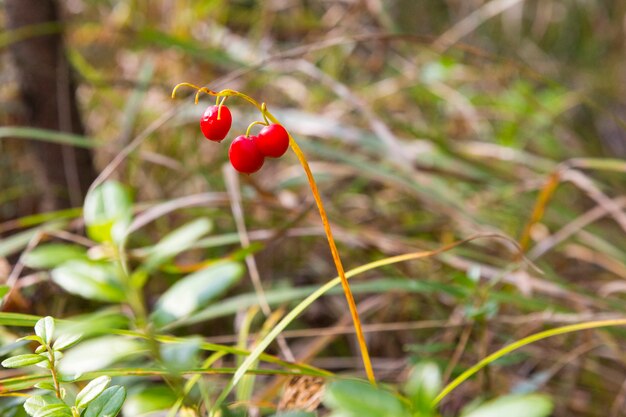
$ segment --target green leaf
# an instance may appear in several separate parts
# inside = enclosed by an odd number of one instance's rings
[[[18,313],[0,312],[0,325],[5,326],[29,327],[33,327],[36,323],[41,317],[33,315]]]
[[[67,405],[63,403],[57,404],[48,404],[41,407],[32,417],[72,417],[71,409]]]
[[[35,334],[41,338],[45,344],[49,345],[53,338],[55,327],[54,319],[50,316],[46,316],[37,322],[34,328]]]
[[[19,341],[26,340],[31,341],[35,341],[42,345],[45,343],[43,339],[39,336],[35,335],[27,335],[29,336],[25,336],[18,339],[16,340]],[[38,353],[40,352],[35,352]]]
[[[431,362],[423,362],[414,367],[406,383],[404,391],[407,393],[413,404],[414,409],[424,414],[429,413],[433,408],[431,404],[441,388],[442,383],[442,379],[440,371],[437,365]]]
[[[51,243],[37,247],[24,255],[24,264],[29,267],[35,269],[50,269],[58,266],[67,261],[74,259],[86,259],[86,250],[80,246],[74,245],[55,243]]]
[[[61,334],[55,341],[53,346],[55,350],[60,351],[68,348],[74,345],[79,342],[82,336],[81,334],[71,334],[67,333],[65,334]]]
[[[30,415],[33,416],[43,407],[47,405],[56,404],[64,404],[61,400],[52,395],[45,395],[41,396],[39,395],[35,395],[30,397],[25,401],[24,406],[25,411]]]
[[[144,266],[147,270],[152,270],[166,262],[178,254],[188,249],[204,235],[208,233],[212,228],[212,224],[207,218],[200,218],[186,224],[170,233],[164,237],[153,247],[148,250],[149,254]]]
[[[6,368],[16,368],[34,365],[47,359],[43,356],[35,354],[24,354],[21,355],[10,357],[2,361],[1,365]]]
[[[317,415],[316,413],[308,412],[297,410],[289,410],[291,411],[281,412],[273,415],[270,417],[316,417]]]
[[[123,412],[125,416],[138,416],[160,410],[164,410],[169,408],[176,403],[177,397],[170,387],[163,385],[152,385],[138,392],[130,394],[123,407]]]
[[[145,350],[144,345],[139,341],[125,337],[117,336],[105,336],[99,338],[88,340],[66,351],[65,356],[59,364],[59,369],[62,374],[72,376],[79,375],[86,372],[95,371],[106,367],[121,359],[137,354]]]
[[[83,415],[83,417],[115,417],[119,412],[126,398],[126,391],[124,387],[120,386],[112,386],[106,390],[92,402],[88,406]]]
[[[348,416],[363,417],[385,417],[389,416],[400,417],[409,417],[410,413],[399,399],[391,393],[374,387],[372,385],[359,381],[345,380],[331,383],[326,390],[324,398],[324,404],[330,408]]]
[[[45,390],[55,391],[55,387],[54,387],[53,383],[47,382],[41,382],[36,384],[35,383],[34,387]]]
[[[50,130],[34,128],[24,127],[6,126],[8,127],[0,127],[0,138],[8,137],[15,138],[23,138],[39,140],[52,143],[56,143],[81,147],[90,148],[97,147],[104,144],[83,136],[65,133],[54,130]]]
[[[104,391],[109,384],[111,380],[111,378],[107,376],[101,376],[91,381],[77,394],[75,402],[76,407],[80,408],[84,408]]]
[[[221,295],[241,278],[243,274],[243,266],[239,263],[227,261],[215,264],[183,278],[166,291],[159,299],[153,317],[157,325],[162,325],[178,318],[184,317],[202,308]]]
[[[125,294],[116,276],[114,267],[110,264],[91,261],[72,260],[53,270],[51,274],[54,282],[70,293],[80,296],[84,298],[108,302],[120,302],[125,300]]]
[[[468,412],[461,415],[464,417],[500,417],[504,416],[509,417],[546,417],[551,414],[553,407],[551,399],[545,395],[535,394],[527,395],[510,395],[498,398],[487,402]]]
[[[88,235],[94,240],[101,242],[118,242],[124,237],[126,228],[130,223],[132,215],[132,201],[129,193],[123,185],[115,181],[107,181],[95,189],[87,195],[84,206],[84,217],[87,228]]]

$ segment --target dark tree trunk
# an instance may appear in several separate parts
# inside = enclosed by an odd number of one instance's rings
[[[60,31],[53,34],[31,37],[11,45],[11,52],[17,69],[19,86],[25,110],[22,123],[26,126],[78,134],[83,134],[84,130],[77,105],[75,92],[76,87],[63,46],[63,39]],[[29,145],[36,159],[35,175],[40,186],[41,203],[38,209],[48,210],[80,205],[88,187],[95,176],[91,152],[87,149],[70,147],[51,143],[32,141]],[[61,24],[58,3],[54,0],[5,0],[6,16],[8,29],[12,30],[31,25],[38,25],[54,22]]]

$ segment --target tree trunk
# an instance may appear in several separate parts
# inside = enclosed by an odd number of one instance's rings
[[[17,69],[19,86],[24,106],[23,124],[27,126],[77,134],[85,134],[78,109],[75,92],[76,87],[63,46],[63,39],[60,31],[49,35],[30,37],[12,44],[10,49]],[[90,150],[45,142],[31,141],[29,145],[30,151],[34,154],[36,163],[35,172],[41,195],[39,210],[45,211],[73,206],[80,206],[91,181],[96,177]],[[53,23],[62,25],[56,0],[5,0],[7,26],[10,31],[26,26]]]

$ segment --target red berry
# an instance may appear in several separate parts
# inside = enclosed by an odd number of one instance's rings
[[[289,136],[286,130],[280,124],[270,124],[262,129],[256,138],[254,139],[259,149],[264,156],[269,157],[278,158],[285,154],[285,153],[289,147]]]
[[[222,141],[227,135],[232,123],[232,117],[230,111],[227,106],[222,105],[220,110],[218,106],[209,106],[205,111],[200,120],[200,125],[202,132],[207,139],[218,142]]]
[[[258,148],[253,137],[248,138],[248,137],[242,135],[234,139],[229,148],[229,158],[232,165],[238,172],[249,174],[256,172],[261,168],[264,162],[264,157]]]

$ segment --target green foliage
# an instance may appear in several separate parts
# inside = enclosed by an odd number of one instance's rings
[[[430,362],[424,362],[416,365],[412,370],[404,386],[405,397],[383,389],[375,387],[360,381],[346,380],[333,382],[328,385],[324,400],[324,404],[332,410],[331,416],[342,417],[360,416],[373,417],[400,416],[413,417],[439,417],[435,404],[435,399],[441,388],[442,384],[440,372],[437,366]],[[532,394],[523,395],[505,395],[489,401],[471,403],[460,412],[461,417],[548,417],[553,409],[552,399],[544,395]]]
[[[542,340],[516,357],[509,353],[563,322],[583,322],[624,313],[624,196],[623,97],[623,5],[618,2],[510,2],[504,11],[492,9],[507,2],[371,2],[360,8],[348,2],[294,2],[288,5],[221,1],[155,3],[94,0],[68,4],[66,28],[67,53],[77,76],[86,136],[25,127],[0,126],[0,218],[0,254],[1,344],[3,394],[29,396],[0,398],[0,416],[111,416],[123,409],[124,415],[161,414],[205,417],[218,399],[223,416],[245,416],[248,407],[260,407],[260,415],[272,415],[273,372],[329,373],[323,370],[282,361],[284,344],[301,347],[310,335],[323,335],[314,360],[353,363],[358,354],[348,341],[320,328],[342,316],[341,291],[310,206],[311,199],[294,155],[269,162],[258,175],[240,178],[241,199],[234,198],[220,170],[228,155],[200,137],[196,125],[206,101],[194,108],[190,97],[170,101],[170,85],[187,79],[210,88],[237,88],[266,103],[287,127],[310,159],[333,225],[357,301],[365,307],[378,299],[386,305],[367,314],[368,342],[376,354],[418,363],[403,382],[375,387],[346,379],[330,384],[325,402],[335,417],[392,415],[419,417],[550,416],[605,417],[608,399],[619,398],[620,376],[604,370],[618,366],[626,335],[622,328],[602,332],[602,349],[594,349],[596,333],[584,335],[589,351],[575,334]],[[88,194],[84,206],[33,214],[16,211],[38,200],[27,159],[11,154],[14,144],[25,149],[33,140],[92,149],[98,166],[107,166],[107,179]],[[416,261],[370,267],[372,262],[417,250],[428,250],[482,231],[497,234]],[[2,122],[16,120],[10,69],[0,111]],[[237,98],[231,98],[236,133],[256,117]],[[242,258],[253,256],[264,293],[246,279]],[[0,35],[5,47],[49,28],[34,28]],[[559,174],[556,192],[541,206],[537,198],[554,172]],[[273,314],[243,320],[243,312],[259,305],[264,296]],[[564,360],[576,369],[577,380],[558,370]],[[442,387],[441,374],[468,390]],[[63,399],[57,398],[51,372],[57,372]],[[244,232],[233,221],[232,213],[243,212]],[[292,410],[278,415],[295,417],[315,415]],[[463,32],[463,36],[448,46],[442,39]],[[518,244],[526,233],[528,240],[519,256]],[[35,334],[20,338],[27,327],[35,327]],[[72,165],[59,160],[59,169],[72,170]]]
[[[125,234],[125,230],[130,223],[132,215],[132,201],[128,190],[119,183],[115,181],[108,181],[103,184],[92,191],[85,200],[83,212],[88,235],[94,240],[98,242],[115,242],[119,243]]]
[[[39,346],[35,350],[39,354],[24,354],[10,357],[2,361],[2,366],[9,368],[16,368],[37,365],[46,368],[50,373],[52,382],[39,382],[35,386],[41,390],[52,391],[52,394],[39,395],[35,394],[28,397],[23,406],[27,414],[32,417],[115,417],[119,412],[123,404],[126,393],[125,388],[121,386],[113,386],[106,389],[112,379],[107,376],[100,376],[90,381],[76,396],[73,403],[67,403],[66,390],[60,385],[59,360],[63,356],[62,351],[77,343],[80,338],[80,335],[63,335],[55,337],[55,322],[52,317],[46,316],[36,322],[34,327],[35,335],[27,336],[21,339],[37,342]]]
[[[358,381],[338,381],[330,384],[324,401],[326,405],[334,411],[331,415],[336,417],[345,416],[355,417],[359,416],[366,417],[381,417],[391,415],[401,417],[408,417],[411,415],[409,410],[398,397],[391,393],[374,387],[369,384]]]

